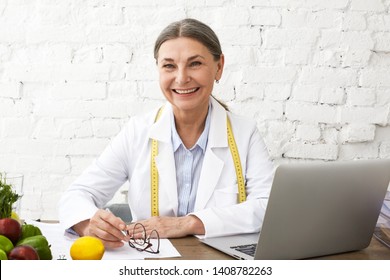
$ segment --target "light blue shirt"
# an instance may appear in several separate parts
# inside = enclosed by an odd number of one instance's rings
[[[174,153],[176,172],[176,176],[178,196],[178,216],[184,216],[194,211],[197,190],[205,152],[207,144],[210,125],[210,118],[212,107],[210,103],[204,129],[197,142],[192,148],[188,149],[186,148],[177,132],[174,121],[172,117],[172,142]]]

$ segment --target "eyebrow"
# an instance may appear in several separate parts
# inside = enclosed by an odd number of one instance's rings
[[[189,61],[191,61],[199,58],[204,59],[206,59],[203,56],[199,55],[195,55],[190,57],[186,60]],[[164,58],[160,60],[163,61],[172,62],[175,60],[171,58]]]

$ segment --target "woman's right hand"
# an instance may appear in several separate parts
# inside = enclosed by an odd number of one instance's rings
[[[124,245],[123,241],[128,242],[129,240],[129,235],[124,235],[122,231],[126,229],[126,225],[123,220],[116,216],[112,213],[103,209],[99,209],[91,219],[80,222],[73,226],[73,231],[74,230],[81,236],[93,236],[98,238],[102,240],[105,247],[108,248],[116,248],[121,247]]]

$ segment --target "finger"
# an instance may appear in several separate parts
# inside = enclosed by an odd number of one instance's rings
[[[128,225],[127,232],[130,238],[137,239],[145,239],[147,232],[142,223],[138,222]]]
[[[122,247],[127,243],[125,243],[122,241],[112,241],[101,239],[103,243],[105,248],[118,248]]]
[[[101,230],[98,233],[100,237],[106,240],[112,241],[116,239],[117,240],[121,240],[128,241],[128,240],[122,231],[126,228],[126,226],[124,222],[119,218],[110,212],[104,210],[100,210],[98,214],[98,219],[94,219],[93,223],[94,223],[95,228]]]
[[[152,232],[156,230],[160,236],[159,230],[162,231],[161,227],[159,228],[158,229],[157,225],[161,225],[161,219],[158,219],[158,223],[157,220],[153,219],[144,220],[128,225],[128,234],[134,238],[138,239],[151,238],[156,238],[157,234]],[[139,225],[140,224],[144,225],[143,226],[143,227]]]
[[[111,234],[111,233],[104,229],[102,229],[98,227],[94,227],[90,232],[90,235],[95,236],[102,240],[114,242],[122,241],[122,240]]]

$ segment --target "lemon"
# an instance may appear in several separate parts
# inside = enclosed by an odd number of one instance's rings
[[[11,215],[11,219],[12,218],[20,222],[20,218],[18,214],[14,211],[12,211]]]
[[[73,260],[98,260],[102,259],[105,249],[103,244],[101,240],[97,238],[89,236],[84,236],[75,240],[72,245],[70,249],[70,254]]]

